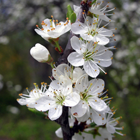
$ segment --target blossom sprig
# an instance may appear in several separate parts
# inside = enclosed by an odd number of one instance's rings
[[[35,32],[55,46],[55,50],[59,52],[61,56],[55,66],[53,60],[48,50],[42,45],[38,43],[32,49],[31,47],[30,53],[34,59],[35,59],[39,62],[44,62],[50,64],[52,68],[52,76],[50,84],[42,83],[40,90],[37,84],[35,84],[35,88],[26,94],[19,94],[21,98],[16,100],[22,105],[27,105],[28,107],[44,113],[49,119],[56,122],[62,126],[56,132],[56,136],[69,140],[106,140],[104,139],[112,140],[114,134],[116,133],[123,136],[123,134],[117,131],[123,129],[123,127],[117,127],[119,117],[115,119],[112,118],[115,112],[110,106],[110,101],[112,98],[108,97],[107,92],[108,90],[104,91],[105,89],[105,83],[103,79],[99,79],[98,76],[101,71],[107,74],[102,67],[108,67],[112,64],[113,54],[112,50],[117,48],[114,46],[108,47],[104,46],[110,43],[110,38],[114,37],[113,29],[105,29],[112,21],[109,17],[114,14],[110,14],[115,8],[108,10],[109,5],[102,7],[101,6],[103,2],[98,3],[98,0],[94,0],[92,3],[87,0],[82,1],[80,6],[74,6],[74,11],[69,4],[66,9],[68,9],[66,22],[58,22],[58,20],[51,19],[45,19],[42,23],[42,28],[40,29],[38,25]],[[60,36],[71,30],[70,34],[71,34],[67,45],[64,51],[60,46],[58,41]],[[108,22],[102,27],[102,20]],[[63,63],[65,59],[67,63]]]

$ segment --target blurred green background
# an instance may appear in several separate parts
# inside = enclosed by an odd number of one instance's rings
[[[34,0],[30,1],[26,0],[0,0],[0,140],[58,140],[54,132],[59,126],[54,122],[47,120],[42,116],[33,113],[28,110],[26,106],[20,106],[15,99],[19,98],[18,93],[26,93],[26,87],[33,88],[33,83],[37,83],[40,85],[41,82],[50,82],[49,77],[51,74],[51,68],[46,64],[39,63],[32,58],[29,53],[31,47],[33,47],[36,43],[40,43],[48,48],[55,61],[60,56],[54,51],[54,47],[47,42],[34,32],[35,26],[37,23],[41,27],[41,21],[47,18],[51,18],[51,14],[56,19],[65,21],[66,6],[69,4],[74,5],[72,4],[79,5],[81,0],[74,1],[76,0]],[[109,89],[108,95],[114,97],[111,103],[111,107],[115,106],[118,110],[116,113],[115,117],[121,116],[124,117],[120,121],[120,126],[125,126],[123,133],[127,135],[123,137],[116,135],[115,140],[140,140],[140,63],[140,4],[139,0],[105,0],[103,4],[109,3],[110,8],[117,7],[112,18],[116,22],[107,27],[111,29],[116,28],[115,33],[115,37],[111,39],[112,41],[107,46],[115,45],[118,49],[114,51],[114,57],[112,66],[106,69],[107,75],[101,74],[100,77],[106,81],[106,89]],[[60,37],[60,44],[64,49],[67,42],[68,34],[67,34]]]

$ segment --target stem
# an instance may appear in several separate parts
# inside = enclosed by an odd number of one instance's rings
[[[59,45],[58,41],[55,41],[55,42],[56,45],[54,45],[58,48],[59,52],[62,52]]]
[[[54,67],[53,63],[55,62],[51,62],[50,64],[53,69]]]

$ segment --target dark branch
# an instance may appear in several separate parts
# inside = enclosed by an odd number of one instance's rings
[[[56,120],[57,123],[60,124],[60,125],[62,129],[63,136],[63,140],[71,140],[73,135],[75,134],[73,133],[80,131],[78,130],[83,131],[85,128],[86,123],[82,123],[78,125],[78,123],[76,123],[77,121],[75,123],[73,127],[74,128],[70,128],[69,126],[68,115],[68,107],[63,106],[63,112],[59,119]],[[64,63],[68,64],[67,58],[70,53],[74,51],[71,45],[70,40],[73,36],[78,36],[76,35],[71,32],[70,33],[70,34],[68,42],[63,54],[58,60],[56,64],[57,65]],[[76,22],[80,21],[80,22],[84,23],[84,19],[83,14],[84,11],[86,15],[89,9],[89,2],[92,0],[87,0],[87,2],[81,2],[81,6],[79,14],[77,17]]]

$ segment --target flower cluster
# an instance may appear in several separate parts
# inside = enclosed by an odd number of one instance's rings
[[[116,133],[123,135],[122,133],[117,131],[124,129],[121,127],[116,127],[120,118],[113,119],[112,117],[116,112],[109,106],[111,98],[108,97],[105,90],[105,81],[96,77],[100,74],[100,70],[106,74],[102,67],[109,67],[112,63],[112,58],[113,54],[111,49],[115,49],[115,46],[105,47],[104,45],[108,44],[111,38],[114,36],[113,31],[105,28],[112,20],[108,16],[107,12],[109,12],[115,9],[107,10],[109,5],[104,6],[106,7],[100,8],[101,4],[95,1],[92,3],[88,3],[89,7],[90,7],[88,12],[83,11],[82,15],[84,19],[84,23],[80,22],[78,18],[80,14],[82,7],[78,6],[74,6],[74,11],[68,10],[70,21],[68,17],[66,22],[58,22],[57,20],[49,19],[45,19],[42,23],[42,29],[40,29],[37,24],[38,29],[34,29],[40,36],[51,43],[56,46],[59,53],[63,53],[62,49],[59,45],[58,41],[60,36],[61,35],[71,30],[74,35],[70,40],[70,44],[73,51],[67,56],[68,64],[63,63],[56,66],[54,64],[53,59],[48,51],[45,47],[38,43],[32,49],[31,47],[30,53],[36,61],[47,63],[52,66],[52,74],[51,83],[48,85],[44,83],[41,84],[41,89],[39,89],[37,84],[35,84],[35,89],[31,90],[28,95],[24,94],[18,94],[22,97],[17,100],[21,105],[26,105],[30,108],[33,108],[38,111],[43,112],[47,115],[50,120],[56,120],[62,117],[63,107],[67,107],[68,109],[69,124],[71,128],[84,124],[84,129],[79,129],[73,133],[72,140],[103,140],[107,139],[112,140],[113,134]],[[62,130],[61,128],[56,131],[57,136],[63,138]],[[74,16],[78,16],[76,22],[72,22]],[[102,19],[107,23],[103,26],[101,26]]]

